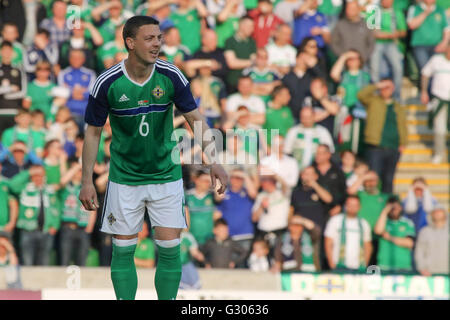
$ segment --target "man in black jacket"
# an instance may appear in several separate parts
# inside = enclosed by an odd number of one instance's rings
[[[333,197],[333,201],[329,205],[329,210],[328,212],[330,216],[341,213],[342,211],[342,207],[346,197],[346,179],[342,170],[335,164],[331,160],[331,153],[328,145],[322,144],[318,146],[316,153],[314,166],[319,176],[318,183],[329,191]]]
[[[0,133],[2,133],[4,129],[14,125],[14,117],[21,106],[22,100],[25,96],[26,92],[27,84],[26,76],[23,71],[11,65],[14,53],[12,42],[7,41],[3,41],[0,46],[0,53],[1,57],[0,68]]]
[[[289,103],[293,116],[297,123],[299,122],[299,114],[302,107],[304,98],[310,94],[310,86],[313,79],[317,77],[326,77],[322,73],[317,62],[317,58],[309,55],[305,52],[301,51],[297,54],[296,60],[296,64],[288,74],[282,79],[282,83],[289,88],[291,99]]]

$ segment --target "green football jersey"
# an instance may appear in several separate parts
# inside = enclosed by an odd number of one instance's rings
[[[191,9],[186,12],[175,11],[170,14],[169,19],[172,20],[175,26],[179,31],[182,44],[188,48],[192,54],[196,52],[201,46],[201,38],[200,34],[201,30],[201,20],[196,9]]]
[[[19,199],[19,213],[17,221],[17,228],[30,231],[37,230],[38,226],[38,219],[40,207],[40,191],[32,182],[26,184],[21,193]],[[49,228],[59,229],[60,223],[60,205],[57,193],[52,186],[46,185],[43,191],[44,215],[44,220],[43,231],[47,232]]]
[[[128,185],[139,185],[164,183],[178,180],[182,178],[179,151],[176,147],[176,140],[171,138],[173,131],[173,104],[183,113],[192,111],[197,107],[191,92],[189,83],[177,67],[167,62],[158,59],[149,78],[142,84],[137,83],[128,76],[123,61],[104,72],[97,79],[91,91],[85,115],[85,120],[89,125],[104,126],[108,114],[112,131],[110,172],[109,179],[116,183]]]
[[[266,119],[263,125],[263,129],[267,129],[267,143],[270,147],[273,136],[272,138],[271,129],[279,130],[279,134],[284,137],[285,137],[289,129],[294,125],[294,121],[291,110],[288,106],[282,106],[281,108],[277,109],[271,107],[270,101],[267,105],[266,114]]]
[[[361,208],[358,214],[359,217],[365,219],[370,225],[372,232],[380,215],[383,209],[384,208],[389,197],[389,194],[383,193],[381,192],[375,195],[367,193],[366,191],[360,191],[356,194],[360,197]]]
[[[8,182],[2,177],[0,177],[0,230],[2,230],[5,225],[9,223],[9,201],[11,197],[9,190]]]
[[[119,53],[127,53],[125,46],[121,48],[117,44],[114,40],[104,44],[98,51],[98,56],[103,64],[105,60],[110,59],[114,59],[116,54]]]
[[[37,110],[41,110],[45,115],[47,120],[49,120],[51,116],[51,109],[53,98],[51,94],[52,89],[57,86],[49,81],[46,85],[42,85],[38,83],[35,80],[28,84],[27,91],[27,96],[31,99],[32,103],[31,104],[30,111]]]
[[[408,271],[412,270],[412,251],[411,249],[399,246],[390,241],[380,238],[379,242],[379,246],[377,259],[377,263],[382,270],[401,270]],[[413,222],[407,218],[401,217],[397,220],[388,219],[386,223],[386,230],[391,236],[404,238],[406,237],[410,237],[414,238],[416,236]]]
[[[45,141],[40,133],[31,129],[23,129],[15,126],[5,130],[2,136],[2,143],[5,148],[10,147],[14,142],[18,140],[24,142],[29,150],[32,150],[36,152],[40,152],[44,149]]]
[[[447,20],[445,12],[440,6],[436,6],[433,12],[428,15],[420,26],[412,31],[411,42],[411,46],[434,46],[441,42],[444,32],[447,27]],[[414,18],[421,14],[424,10],[423,6],[419,4],[410,7],[408,11],[408,19]]]
[[[186,204],[189,210],[190,220],[190,231],[196,240],[200,244],[204,244],[209,238],[213,237],[213,224],[214,226],[213,216],[215,208],[213,201],[213,197],[211,193],[206,194],[203,198],[198,198],[194,190],[190,190],[186,193],[185,198]]]
[[[279,80],[279,78],[276,73],[269,69],[261,70],[259,70],[255,67],[251,67],[253,68],[248,68],[243,70],[243,75],[248,76],[253,80],[254,84],[264,84],[271,83],[275,81]],[[271,96],[269,95],[259,95],[266,104],[270,101]]]

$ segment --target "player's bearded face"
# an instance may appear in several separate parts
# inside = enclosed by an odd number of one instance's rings
[[[158,25],[145,25],[140,27],[136,35],[134,50],[137,57],[146,62],[151,64],[155,63],[159,55],[162,43],[162,35]]]

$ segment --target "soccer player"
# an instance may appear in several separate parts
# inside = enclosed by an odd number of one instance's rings
[[[117,299],[134,299],[137,288],[137,277],[134,258],[138,232],[142,229],[145,206],[148,210],[151,223],[155,230],[154,235],[159,254],[155,277],[155,286],[159,300],[172,300],[176,298],[181,275],[180,244],[180,231],[187,227],[183,209],[183,187],[181,166],[170,159],[172,153],[179,155],[175,148],[177,142],[170,139],[173,129],[173,103],[182,113],[192,129],[195,121],[201,121],[203,132],[209,128],[198,110],[191,93],[189,84],[181,72],[173,65],[158,59],[162,41],[162,35],[157,20],[147,16],[134,16],[127,21],[123,30],[123,36],[129,57],[107,70],[98,77],[91,91],[85,117],[87,124],[82,158],[83,168],[83,180],[79,198],[86,210],[94,210],[99,207],[92,176],[102,129],[108,114],[112,131],[110,174],[103,208],[101,232],[113,234],[113,250],[111,266],[111,276]],[[219,195],[225,192],[227,181],[227,176],[221,164],[213,163],[209,166],[213,189],[216,189],[216,178],[220,181]],[[203,151],[207,146],[207,142],[203,141]]]

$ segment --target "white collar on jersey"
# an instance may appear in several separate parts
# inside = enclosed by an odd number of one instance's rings
[[[153,67],[153,69],[150,75],[147,79],[147,80],[142,83],[139,83],[133,80],[128,74],[125,66],[124,63],[126,59],[125,59],[120,62],[120,64],[121,68],[124,74],[127,78],[130,81],[134,84],[138,86],[142,87],[149,82],[152,77],[155,70],[156,66],[155,67],[156,63]]]

